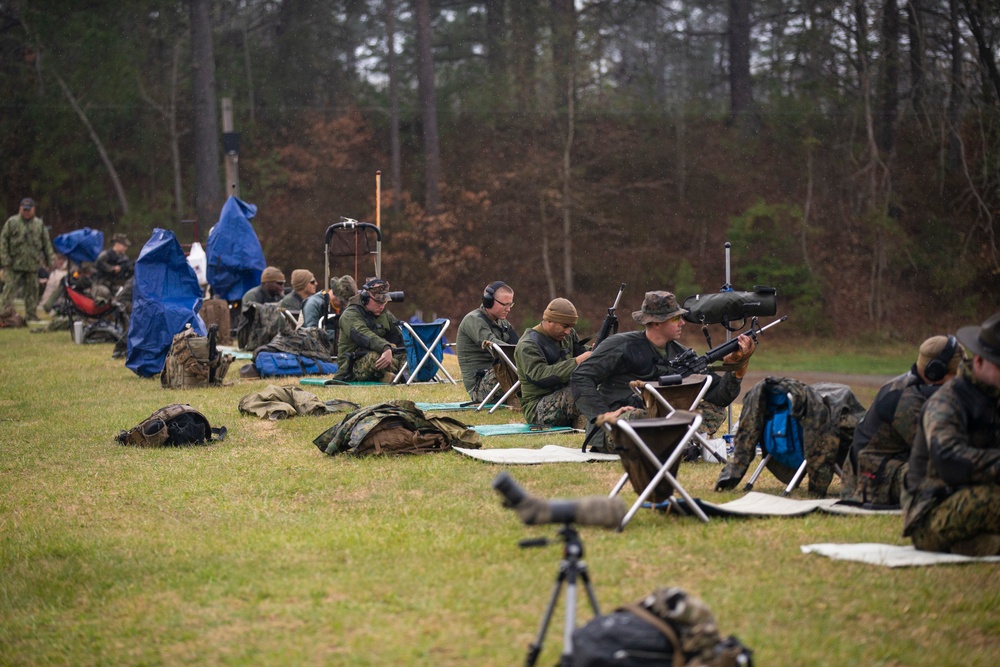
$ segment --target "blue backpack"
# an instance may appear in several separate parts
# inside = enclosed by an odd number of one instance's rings
[[[792,414],[792,398],[778,386],[769,386],[767,390],[766,405],[766,421],[764,426],[762,448],[777,461],[788,468],[797,469],[804,460],[804,446],[802,426]]]
[[[275,352],[259,351],[254,361],[254,365],[261,377],[270,377],[335,374],[337,370],[337,364],[326,362],[308,357],[285,352]]]

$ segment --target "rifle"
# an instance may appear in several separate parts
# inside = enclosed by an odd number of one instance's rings
[[[215,376],[216,370],[219,364],[218,361],[219,354],[217,345],[218,329],[218,324],[213,323],[209,327],[207,335],[208,343],[208,351],[209,373],[208,381],[209,385],[215,385]]]
[[[687,349],[684,353],[668,362],[671,367],[680,378],[684,378],[694,374],[701,374],[705,373],[709,365],[722,359],[729,354],[739,349],[738,337],[711,349],[703,355],[699,356],[691,349]],[[788,319],[786,315],[762,327],[757,326],[756,316],[752,321],[746,334],[757,341],[757,336],[766,330]],[[676,383],[676,376],[667,375],[658,379],[661,385]]]
[[[610,335],[618,332],[618,327],[619,323],[615,313],[618,304],[626,286],[626,283],[621,283],[618,293],[611,307],[609,307],[596,338],[592,349],[596,349],[598,345]]]

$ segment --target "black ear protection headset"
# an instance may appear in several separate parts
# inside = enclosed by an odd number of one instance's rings
[[[931,382],[938,382],[944,378],[947,374],[950,363],[956,352],[958,343],[955,336],[949,335],[945,346],[938,355],[927,363],[924,369],[924,375],[927,380]]]
[[[484,290],[482,301],[483,306],[488,309],[493,307],[495,303],[495,292],[500,289],[509,287],[502,281],[495,281],[487,286]]]

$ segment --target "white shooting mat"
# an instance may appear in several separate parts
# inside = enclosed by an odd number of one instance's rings
[[[580,448],[573,448],[554,445],[546,445],[539,449],[521,448],[469,449],[454,447],[454,451],[466,456],[491,463],[529,465],[547,463],[580,463],[604,461],[619,461],[618,455],[587,452],[582,452]]]
[[[848,560],[889,567],[902,567],[976,563],[978,562],[993,563],[1000,562],[1000,556],[978,557],[970,557],[956,554],[918,551],[911,545],[904,546],[874,543],[840,544],[828,543],[800,546],[803,553],[811,553],[837,560]]]

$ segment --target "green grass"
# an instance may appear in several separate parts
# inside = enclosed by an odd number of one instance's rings
[[[310,441],[341,418],[336,415],[271,422],[238,415],[239,398],[266,385],[264,381],[237,381],[218,389],[169,391],[110,360],[110,346],[74,346],[68,334],[2,330],[0,334],[0,665],[508,665],[521,663],[536,632],[561,559],[559,548],[519,549],[520,538],[555,534],[554,527],[527,527],[501,505],[489,483],[502,468],[449,453],[421,457],[356,459],[324,456]],[[903,542],[898,516],[855,518],[816,514],[794,519],[714,520],[709,524],[642,511],[623,533],[581,528],[596,595],[606,611],[663,586],[678,585],[708,601],[724,634],[735,634],[755,650],[759,665],[994,665],[1000,589],[995,564],[893,570],[802,555],[800,545],[818,542]],[[172,402],[188,402],[230,433],[225,441],[195,448],[142,450],[114,445],[113,436]],[[524,488],[545,498],[606,494],[621,473],[617,464],[559,464],[511,469]],[[463,401],[461,386],[307,388],[323,398],[345,398],[366,405],[401,396],[426,401]],[[723,503],[741,494],[712,492],[717,465],[685,463],[679,475],[692,494]],[[881,373],[884,353],[844,360],[828,346],[807,346],[829,368],[866,368]],[[487,447],[579,445],[581,435],[489,438]],[[562,609],[555,614],[539,665],[551,665],[559,659]],[[492,416],[473,412],[450,413],[473,424],[519,421],[518,413],[499,411]],[[793,352],[772,347],[754,362],[773,369]],[[756,490],[778,494],[781,485],[765,473]]]

